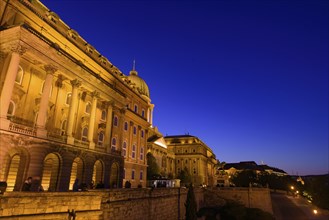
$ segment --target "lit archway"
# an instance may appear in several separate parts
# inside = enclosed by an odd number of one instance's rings
[[[94,182],[96,184],[100,182],[103,182],[103,163],[99,160],[97,160],[94,165],[93,171],[93,175],[92,179]]]
[[[117,188],[119,184],[119,165],[117,163],[113,163],[111,167],[110,180],[110,188]]]
[[[75,181],[75,179],[78,179],[80,183],[82,182],[83,178],[84,166],[83,162],[81,158],[75,158],[72,164],[71,174],[70,178],[70,182],[69,189],[72,190],[73,190],[73,185]]]
[[[53,153],[51,153],[47,155],[44,161],[43,167],[43,171],[41,184],[46,191],[56,191],[57,187],[58,180],[59,176],[60,165],[60,161],[59,157],[55,154]]]
[[[7,182],[7,187],[6,191],[13,191],[15,187],[18,173],[20,160],[20,156],[16,154],[12,157],[11,157],[8,171]]]

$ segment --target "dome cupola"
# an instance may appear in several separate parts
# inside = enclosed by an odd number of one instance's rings
[[[145,95],[146,97],[150,98],[149,89],[146,83],[143,79],[138,76],[138,72],[135,69],[135,61],[134,61],[133,65],[133,69],[130,72],[128,77],[127,78],[132,86],[132,87],[136,88],[136,89],[141,95]]]

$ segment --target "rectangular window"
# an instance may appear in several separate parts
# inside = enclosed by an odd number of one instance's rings
[[[132,147],[132,158],[135,158],[136,154],[136,148],[135,143]]]
[[[143,171],[140,171],[140,180],[143,180]]]
[[[140,160],[143,160],[144,158],[144,148],[142,147],[140,151]]]
[[[135,170],[132,170],[131,177],[132,180],[136,179],[135,178]]]

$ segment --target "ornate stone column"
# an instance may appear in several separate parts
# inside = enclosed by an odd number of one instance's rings
[[[77,108],[78,98],[78,89],[81,85],[81,82],[78,80],[76,79],[71,81],[72,89],[71,101],[69,111],[67,127],[66,132],[67,136],[67,143],[70,144],[74,144],[74,139],[72,135],[75,116]]]
[[[153,114],[154,104],[151,104],[149,105],[150,109],[150,117],[149,115],[150,119],[149,117],[150,121],[149,119],[150,127],[153,127]]]
[[[9,126],[9,120],[7,120],[7,114],[15,82],[19,66],[20,58],[25,52],[26,50],[27,49],[18,44],[11,48],[11,56],[9,64],[7,69],[3,87],[1,92],[0,103],[1,108],[0,109],[0,128],[3,129],[8,130]]]
[[[42,96],[41,97],[40,106],[36,123],[37,131],[37,136],[44,137],[46,137],[46,132],[45,127],[47,112],[48,108],[49,98],[52,86],[53,75],[57,70],[54,66],[50,65],[49,65],[44,66],[46,73],[47,73],[43,88]]]
[[[99,92],[95,91],[92,94],[92,98],[93,98],[92,102],[92,106],[89,121],[88,135],[89,147],[90,149],[94,149],[95,147],[95,143],[93,142],[94,130],[95,124],[96,110],[97,104],[97,100],[99,96]]]
[[[105,134],[105,139],[104,141],[105,147],[110,148],[111,136],[112,126],[112,120],[113,108],[114,102],[112,101],[108,101],[107,103],[106,101],[107,111],[106,125]]]

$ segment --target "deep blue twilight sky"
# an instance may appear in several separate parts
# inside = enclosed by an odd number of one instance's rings
[[[248,1],[224,0],[130,0],[68,0],[64,1],[41,0],[47,7],[59,15],[62,20],[78,33],[124,73],[128,74],[132,67],[132,62],[136,58],[136,68],[139,74],[149,85],[152,102],[155,104],[154,123],[164,135],[190,134],[198,137],[213,149],[219,161],[234,162],[250,160],[283,169],[290,174],[308,175],[328,173],[328,68],[328,12],[328,0],[270,0]]]

